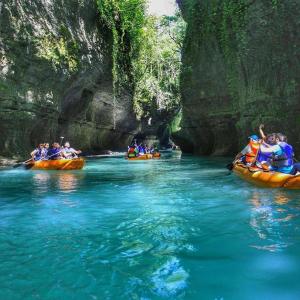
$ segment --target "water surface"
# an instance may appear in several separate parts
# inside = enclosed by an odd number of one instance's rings
[[[90,160],[83,171],[26,171],[17,169],[0,172],[0,299],[197,299],[300,299],[300,191],[273,190],[256,188],[231,175],[223,168],[227,160],[189,157],[175,157],[152,161],[128,162],[121,158]]]

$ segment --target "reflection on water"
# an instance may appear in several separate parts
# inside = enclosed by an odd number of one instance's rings
[[[258,249],[270,251],[272,252],[279,251],[291,244],[287,240],[287,238],[284,233],[284,223],[287,222],[296,217],[296,214],[289,212],[289,202],[292,201],[293,197],[289,192],[278,189],[279,190],[269,190],[269,194],[267,190],[255,191],[253,192],[250,200],[252,205],[250,223],[251,226],[261,240],[258,245],[251,245]]]
[[[280,205],[288,204],[288,202],[292,200],[292,197],[287,195],[288,194],[282,191],[283,190],[279,190],[277,191],[276,191],[274,199],[275,202]]]
[[[45,193],[48,191],[49,191],[50,186],[49,185],[51,177],[51,176],[49,173],[45,172],[41,172],[39,173],[35,173],[33,176],[34,187],[33,188],[36,193]]]
[[[78,179],[76,175],[71,173],[60,173],[58,177],[58,186],[60,190],[65,192],[68,193],[75,191],[78,185]]]
[[[64,193],[68,193],[75,192],[78,186],[79,180],[82,180],[84,175],[79,173],[73,173],[64,171],[60,171],[48,172],[42,171],[33,173],[33,177],[34,191],[41,194],[51,191],[54,187]]]

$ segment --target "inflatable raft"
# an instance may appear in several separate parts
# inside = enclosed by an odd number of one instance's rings
[[[146,154],[135,157],[125,157],[129,160],[144,160],[155,159],[160,158],[161,154],[160,156],[160,153],[155,153],[153,154]]]
[[[77,159],[70,159],[50,160],[44,160],[40,161],[30,162],[26,164],[26,168],[34,170],[77,170],[82,169],[85,163],[84,159],[80,158],[75,158]]]
[[[261,187],[278,188],[296,189],[300,189],[300,175],[293,175],[276,172],[270,171],[264,171],[258,168],[252,167],[248,167],[239,163],[234,165],[233,172],[246,181]]]

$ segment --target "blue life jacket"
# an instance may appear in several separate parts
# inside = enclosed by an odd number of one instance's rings
[[[48,149],[43,148],[41,152],[41,159],[46,160],[47,160]]]
[[[263,153],[259,150],[257,157],[257,159],[256,160],[261,163],[262,162],[267,162],[271,160],[272,158],[272,152],[267,153]]]
[[[293,147],[290,145],[284,142],[280,142],[279,145],[282,151],[282,153],[278,155],[275,154],[273,157],[272,162],[272,166],[277,167],[275,168],[292,167],[294,162],[293,161],[294,154]]]
[[[37,161],[42,159],[42,150],[39,148],[35,150],[34,156],[34,160]]]
[[[139,150],[138,148],[139,152],[139,153],[144,154],[146,153],[144,147],[143,146],[139,146]]]
[[[61,149],[55,148],[50,148],[52,149],[48,150],[48,159],[53,160],[58,159],[60,155]]]

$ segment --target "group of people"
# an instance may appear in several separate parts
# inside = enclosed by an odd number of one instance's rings
[[[260,168],[266,171],[274,171],[282,173],[296,175],[300,170],[300,163],[295,163],[293,147],[288,143],[287,138],[284,134],[280,133],[273,133],[265,135],[264,130],[263,132],[264,125],[260,125],[259,129],[260,137],[256,135],[251,135],[249,138],[249,142],[247,146],[239,153],[237,155],[234,162],[241,162],[248,166]]]
[[[158,149],[153,146],[148,147],[150,146],[140,143],[142,144],[137,144],[137,142],[136,141],[129,146],[128,147],[128,153],[127,151],[128,158],[138,157],[139,156],[147,154],[153,154],[159,151],[158,150]]]
[[[69,142],[66,142],[62,147],[58,142],[54,142],[50,148],[49,143],[39,144],[37,148],[31,152],[31,156],[34,161],[45,160],[69,159],[77,158],[81,151],[79,150],[72,149]]]

